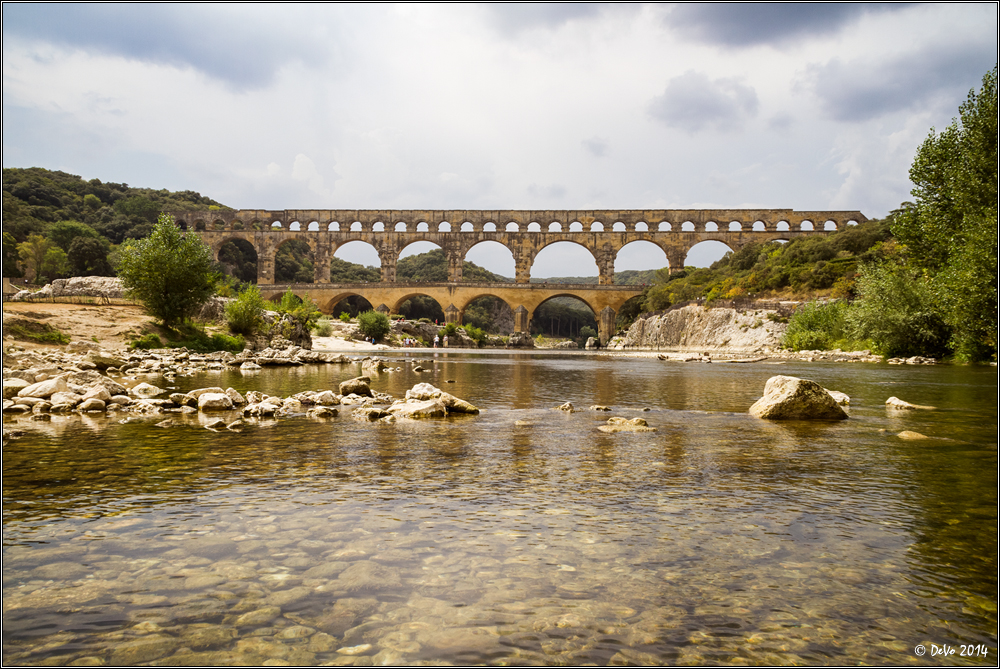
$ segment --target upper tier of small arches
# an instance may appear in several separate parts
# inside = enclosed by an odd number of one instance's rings
[[[585,233],[608,232],[710,232],[836,230],[848,225],[864,222],[868,219],[859,211],[795,212],[791,210],[676,211],[648,212],[624,215],[619,212],[549,212],[497,212],[443,212],[425,212],[267,211],[220,211],[174,212],[174,218],[181,227],[200,231],[223,230],[243,230],[313,232],[526,232]]]

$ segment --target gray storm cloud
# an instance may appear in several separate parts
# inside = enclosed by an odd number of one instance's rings
[[[758,100],[755,89],[731,78],[710,79],[702,73],[690,71],[670,80],[663,95],[653,98],[648,110],[654,118],[670,126],[692,133],[709,129],[726,132],[741,128],[745,120],[756,115],[758,108]]]

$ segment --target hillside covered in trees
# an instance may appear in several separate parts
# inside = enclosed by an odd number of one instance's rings
[[[149,235],[160,213],[165,210],[188,210],[224,208],[221,204],[194,191],[173,192],[163,189],[135,188],[123,183],[103,182],[98,179],[85,180],[76,175],[34,167],[32,168],[3,168],[3,277],[25,277],[34,284],[68,276],[114,275],[108,258],[113,249],[127,239],[140,239]]]

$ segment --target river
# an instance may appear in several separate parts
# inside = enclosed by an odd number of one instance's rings
[[[402,370],[373,378],[372,388],[398,397],[425,380],[485,409],[479,416],[382,424],[357,422],[345,407],[336,419],[289,417],[258,422],[240,433],[205,430],[206,415],[176,416],[173,428],[153,427],[164,415],[121,424],[119,416],[53,416],[51,422],[17,422],[26,435],[5,445],[3,461],[3,653],[5,665],[198,664],[442,664],[890,664],[995,666],[997,661],[997,375],[996,368],[833,363],[707,364],[581,354],[424,352],[388,355]],[[766,423],[746,414],[770,375],[806,377],[852,396],[849,421]],[[360,372],[359,365],[326,365],[145,380],[182,391],[216,385],[279,395],[330,388]],[[596,429],[610,416],[643,417],[657,432],[607,434]],[[892,395],[936,410],[889,413],[883,403]],[[894,436],[905,429],[932,437],[910,442]],[[572,414],[552,409],[568,400],[581,410]],[[591,405],[610,405],[611,413],[588,410]],[[432,371],[413,373],[411,360]]]

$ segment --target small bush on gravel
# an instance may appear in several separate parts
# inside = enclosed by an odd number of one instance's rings
[[[377,311],[366,311],[358,315],[358,326],[360,331],[374,341],[379,341],[390,332],[391,326],[389,319],[385,314]]]

